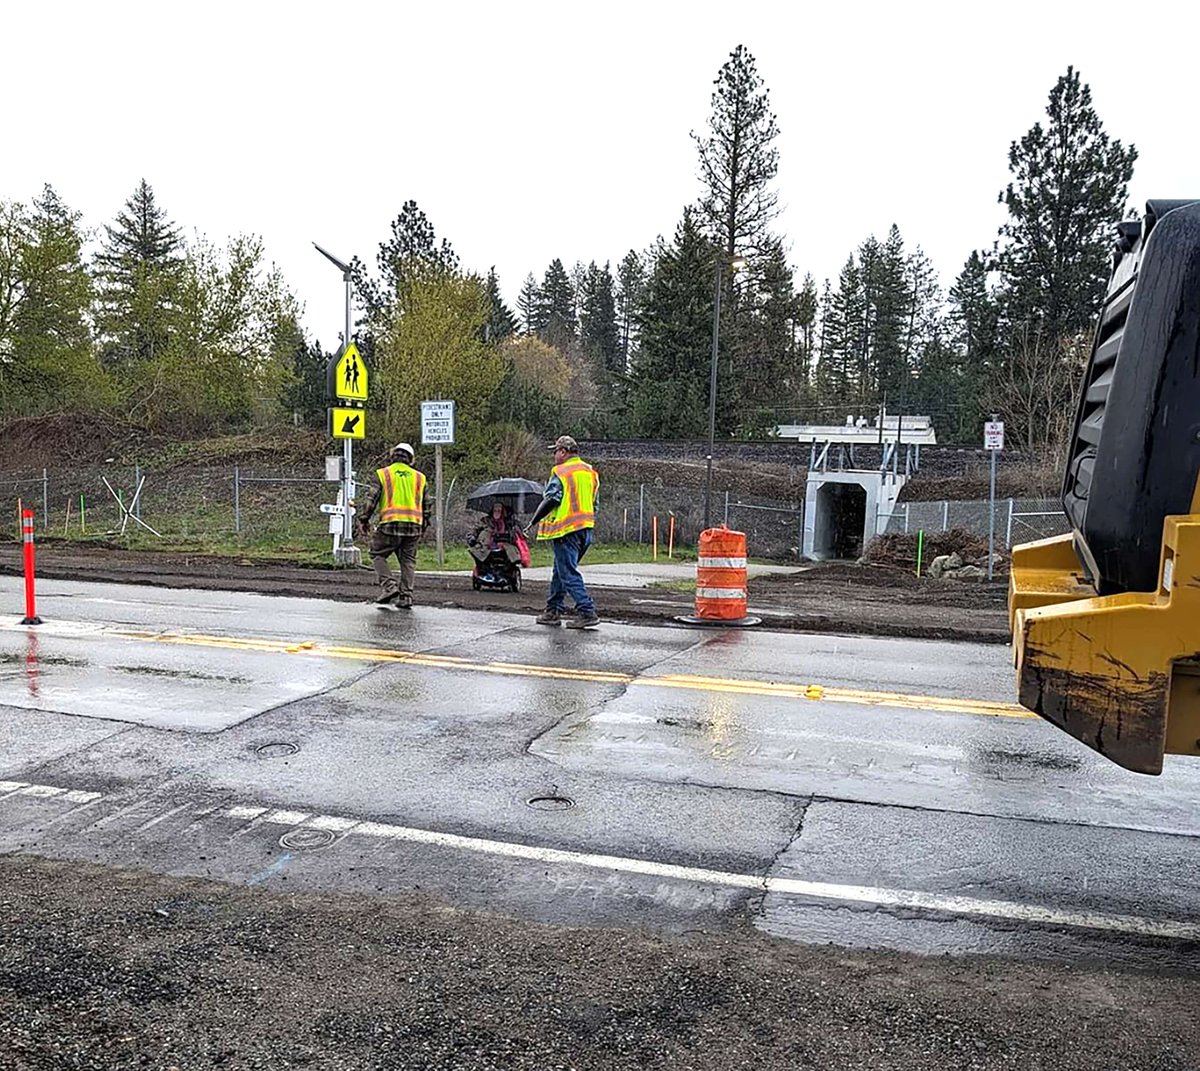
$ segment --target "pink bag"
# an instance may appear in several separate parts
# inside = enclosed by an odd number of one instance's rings
[[[528,542],[521,531],[517,530],[515,534],[515,541],[519,554],[520,565],[524,568],[530,567],[530,550]]]

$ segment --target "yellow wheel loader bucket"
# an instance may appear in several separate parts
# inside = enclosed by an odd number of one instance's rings
[[[1200,756],[1200,514],[1165,518],[1158,592],[1098,596],[1087,581],[1069,535],[1014,547],[1010,580],[1010,604],[1020,703],[1118,764],[1136,772],[1159,774],[1165,752]]]

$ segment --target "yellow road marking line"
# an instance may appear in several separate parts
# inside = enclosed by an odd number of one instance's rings
[[[621,672],[505,662],[483,662],[455,656],[424,654],[409,651],[256,638],[185,633],[160,633],[141,630],[113,629],[107,634],[156,643],[372,662],[411,664],[425,668],[594,683],[803,699],[846,704],[1006,718],[1035,719],[1037,715],[1015,704],[983,700],[830,687],[817,684],[799,684],[682,674],[655,676],[637,676]]]

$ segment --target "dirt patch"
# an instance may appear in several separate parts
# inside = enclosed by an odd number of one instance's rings
[[[790,944],[746,928],[669,937],[632,929],[542,925],[457,909],[420,894],[397,897],[268,892],[88,865],[12,856],[0,859],[0,1029],[0,1071],[60,1071],[64,1069],[253,1069],[303,1067],[321,1071],[454,1068],[462,1071],[663,1068],[721,1069],[868,1068],[880,1071],[1031,1068],[1178,1071],[1200,1065],[1200,1037],[1191,1024],[1200,991],[1196,978],[983,959],[949,959]]]
[[[889,566],[818,563],[786,576],[756,578],[750,585],[750,608],[764,617],[763,629],[827,632],[1001,643],[1009,642],[1005,584],[920,580],[904,569]],[[39,576],[50,579],[124,583],[206,590],[233,590],[273,595],[369,602],[377,593],[374,575],[368,567],[353,569],[316,568],[270,561],[142,551],[134,552],[105,547],[51,542],[39,548]],[[469,577],[420,575],[417,582],[416,603],[477,610],[536,614],[545,606],[546,584],[528,579],[520,593],[472,592]],[[593,582],[600,611],[605,619],[676,626],[675,617],[693,612],[693,603],[685,594],[657,589],[604,588]],[[21,575],[19,546],[0,545],[0,574]]]

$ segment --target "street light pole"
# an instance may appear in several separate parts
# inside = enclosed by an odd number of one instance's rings
[[[704,529],[710,528],[711,512],[711,501],[715,423],[716,397],[718,370],[719,324],[720,317],[722,260],[718,256],[715,261],[714,278],[714,308],[710,378],[707,462],[705,485],[704,510]]]
[[[727,265],[734,274],[745,265],[745,260],[741,257],[724,258],[717,255],[714,272],[714,308],[710,378],[708,442],[704,505],[704,529],[709,528],[711,519],[711,503],[717,383],[718,377],[719,328],[720,321],[722,280],[723,270]]]
[[[361,564],[361,550],[354,545],[353,526],[351,507],[354,492],[352,439],[346,438],[343,442],[342,477],[341,482],[343,511],[342,518],[342,535],[336,556],[338,561],[347,565]],[[345,290],[344,347],[349,346],[351,342],[351,292],[352,274],[350,266],[332,255],[314,242],[315,248],[332,263],[342,271]]]

